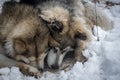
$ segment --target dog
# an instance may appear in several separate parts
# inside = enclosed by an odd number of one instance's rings
[[[62,55],[62,51],[63,51],[68,47],[72,48],[73,50],[74,48],[75,59],[76,61],[85,62],[87,60],[85,56],[82,53],[82,52],[85,48],[88,41],[89,43],[91,35],[90,28],[91,30],[90,24],[88,24],[86,20],[84,19],[86,19],[82,14],[81,18],[80,15],[79,15],[73,11],[73,12],[69,10],[70,9],[65,6],[67,5],[62,4],[57,1],[50,1],[46,2],[39,6],[36,7],[41,10],[41,12],[39,16],[41,16],[47,23],[49,29],[50,31],[49,44],[50,48],[51,46],[54,50],[55,48],[60,49]],[[52,66],[54,68],[59,68],[59,66],[60,66],[62,62],[61,61],[63,60],[58,61],[59,59],[54,59],[55,61],[53,62],[49,60],[50,58],[49,57],[53,57],[54,56],[49,56],[50,55],[52,54],[49,54],[48,53],[48,64],[50,68]],[[56,54],[56,57],[53,58],[57,58],[60,57],[61,55],[57,56],[59,55]],[[69,51],[67,49],[64,54],[65,54]],[[61,59],[65,58],[64,57],[66,55],[62,56],[63,58],[59,58]],[[59,53],[59,49],[58,51],[57,53]],[[53,54],[54,52],[51,53]],[[61,63],[58,63],[59,62]]]
[[[48,43],[49,31],[43,19],[38,16],[38,10],[29,5],[16,3],[14,2],[5,2],[3,6],[2,12],[0,16],[1,16],[0,23],[0,35],[2,36],[1,39],[4,46],[5,51],[6,55],[16,60],[17,63],[21,61],[26,65],[21,65],[24,66],[25,70],[26,69],[25,67],[27,64],[27,67],[30,66],[36,67],[35,74],[34,72],[34,68],[32,74],[37,75],[36,72],[40,74],[41,73],[37,70],[39,69],[43,69],[44,67],[44,59],[47,54],[46,51],[48,47]],[[31,72],[31,68],[30,68],[28,72]]]
[[[58,63],[60,67],[61,62],[64,57],[65,53],[66,55],[68,51],[69,53],[69,50],[66,50],[69,46],[70,48],[70,52],[72,48],[73,49],[69,43],[74,43],[77,47],[77,41],[81,46],[81,48],[79,50],[75,48],[75,50],[74,50],[76,54],[76,60],[81,61],[79,57],[77,56],[79,52],[81,53],[84,49],[86,45],[90,40],[92,30],[90,29],[93,29],[93,23],[96,21],[92,19],[95,19],[95,10],[94,5],[91,5],[88,1],[88,3],[83,0],[74,0],[76,1],[70,0],[48,0],[50,1],[46,1],[41,4],[37,4],[37,8],[41,10],[40,16],[47,22],[49,30],[50,30],[51,37],[49,39],[49,45],[53,47],[50,51],[48,55],[48,64],[50,68],[52,65],[56,65],[57,67]],[[110,20],[106,19],[105,15],[101,15],[101,11],[100,13],[99,8],[97,8],[97,14],[98,18],[97,19],[99,27],[100,25],[103,29],[107,29],[111,28],[112,22]],[[54,59],[52,60],[51,61],[50,55],[55,55]],[[74,25],[77,24],[75,27],[70,27]],[[63,55],[58,56],[56,56],[60,54],[60,53]],[[79,38],[81,41],[78,40],[78,36]],[[62,52],[64,52],[64,56],[63,54]],[[59,41],[64,40],[61,42]],[[84,55],[81,56],[84,58],[86,58],[82,56]],[[72,38],[72,39],[69,38],[73,37]],[[68,42],[66,41],[67,39],[68,41]],[[62,58],[59,57],[62,56]],[[77,30],[78,28],[78,32]],[[24,0],[23,1],[24,3]],[[82,23],[79,23],[80,22]],[[106,24],[107,23],[109,24]],[[61,27],[62,26],[64,27]],[[57,54],[54,54],[55,53]],[[84,60],[83,61],[84,63]]]

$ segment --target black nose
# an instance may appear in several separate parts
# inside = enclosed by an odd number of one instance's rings
[[[52,65],[51,68],[57,70],[55,69],[59,69],[59,66],[57,65]]]
[[[44,71],[44,69],[40,68],[37,69],[42,72]]]

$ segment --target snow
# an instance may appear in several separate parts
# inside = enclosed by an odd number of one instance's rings
[[[110,7],[109,11],[106,7],[104,10],[106,10],[105,13],[106,14],[113,19],[114,27],[112,30],[106,31],[102,30],[99,26],[98,29],[98,34],[100,41],[96,41],[96,36],[95,39],[92,41],[91,41],[87,47],[88,48],[84,51],[83,52],[86,57],[88,57],[88,61],[87,62],[83,64],[79,62],[76,62],[76,63],[71,70],[67,71],[68,72],[62,71],[58,72],[58,73],[44,72],[42,77],[38,79],[29,76],[25,76],[21,73],[17,67],[7,68],[1,68],[0,71],[1,77],[0,75],[0,80],[120,80],[120,60],[120,6],[112,6],[114,7]],[[94,28],[95,34],[97,37],[97,31],[96,33],[97,27]],[[1,4],[6,0],[0,0],[0,4]],[[110,1],[120,2],[120,0],[112,0]],[[1,9],[1,5],[0,7]]]

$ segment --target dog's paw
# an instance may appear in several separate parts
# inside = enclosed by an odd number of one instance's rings
[[[35,76],[33,77],[38,78],[42,76],[42,75],[38,69],[31,66],[30,66],[28,71],[30,76]]]
[[[20,70],[23,74],[33,76],[37,78],[41,77],[42,75],[40,71],[36,68],[27,64],[21,62],[16,65],[16,66],[20,68]]]
[[[85,63],[88,59],[86,57],[82,56],[79,56],[75,57],[75,60],[80,62]]]

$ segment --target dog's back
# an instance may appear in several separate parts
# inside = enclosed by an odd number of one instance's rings
[[[1,26],[2,27],[1,31],[3,36],[4,35],[6,36],[10,35],[9,33],[13,32],[11,35],[15,34],[18,35],[16,34],[20,35],[24,34],[26,31],[24,31],[24,29],[28,30],[27,32],[31,31],[29,30],[31,29],[35,29],[33,28],[34,26],[39,24],[39,19],[37,19],[37,11],[35,11],[35,9],[30,6],[22,5],[15,3],[10,2],[6,2],[3,6],[2,12],[1,17],[2,15],[3,22]],[[14,32],[14,29],[18,30],[16,31],[22,31],[20,32]],[[25,25],[26,27],[22,27]],[[28,28],[29,26],[29,29],[26,28]],[[36,19],[38,20],[35,20]],[[35,22],[32,22],[33,21]],[[29,25],[26,25],[27,24]],[[18,29],[19,28],[21,29]]]
[[[16,3],[14,2],[8,2],[4,3],[1,16],[2,20],[1,24],[1,28],[0,32],[3,37],[3,41],[5,41],[4,48],[5,46],[6,52],[11,57],[19,59],[20,58],[15,56],[17,56],[17,54],[26,56],[27,54],[27,57],[40,57],[40,55],[44,52],[46,47],[47,47],[48,43],[48,37],[49,33],[48,28],[47,28],[45,23],[38,15],[38,10],[29,5]]]
[[[30,70],[31,66],[29,65],[35,66],[35,67],[40,65],[39,62],[43,63],[44,57],[42,56],[42,60],[40,55],[47,55],[45,54],[44,53],[46,48],[48,44],[48,37],[49,33],[48,28],[47,28],[45,23],[38,15],[38,10],[33,7],[34,6],[24,4],[20,4],[16,2],[5,2],[3,5],[2,11],[0,19],[0,35],[2,35],[1,41],[4,43],[4,47],[5,51],[4,54],[7,53],[6,55],[11,57],[15,59],[18,59],[14,62],[12,62],[10,58],[11,63],[9,64],[8,65],[6,61],[5,64],[2,64],[2,59],[1,62],[1,66],[7,66],[11,65],[12,66],[16,65],[21,68],[20,66],[21,66],[24,68],[26,67],[29,68],[29,73],[32,70],[33,73],[37,71],[39,74],[39,71],[35,68],[36,69],[35,71],[31,69]],[[27,57],[27,59],[30,59],[31,63],[28,63],[31,65],[25,64],[22,63],[23,62],[16,61],[19,60],[21,56],[23,57]],[[3,58],[4,61],[4,59],[8,61],[10,59],[8,58]],[[42,69],[44,65],[42,64]],[[39,58],[40,56],[40,59],[36,59]],[[24,64],[22,65],[21,64],[21,63]],[[37,75],[36,72],[35,75]]]

